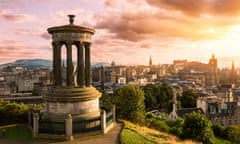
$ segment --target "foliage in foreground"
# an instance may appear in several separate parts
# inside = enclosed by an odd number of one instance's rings
[[[183,119],[179,118],[175,119],[177,120],[164,119],[160,118],[161,117],[155,115],[151,113],[147,113],[146,116],[146,125],[151,128],[159,130],[159,131],[168,132],[175,135],[179,137],[182,133]]]
[[[103,90],[102,89],[98,89],[98,91],[102,93],[102,95],[100,99],[100,104],[101,108],[106,109],[104,110],[110,111],[113,106],[111,97]]]
[[[172,107],[173,91],[169,84],[165,83],[163,83],[163,84],[159,86],[151,84],[144,86],[143,90],[144,92],[145,100],[145,104],[146,110],[156,109],[155,108],[157,107],[164,111],[168,113],[172,111]]]
[[[130,122],[126,121],[121,121],[124,123],[124,127],[120,135],[120,139],[121,143],[128,144],[158,144],[169,143],[180,144],[189,143],[193,144],[196,142],[190,141],[183,141],[172,135],[158,131],[154,129],[152,129],[134,124]]]
[[[138,87],[136,87],[131,85],[127,85],[122,88],[121,88],[116,91],[116,96],[117,94],[115,101],[117,118],[128,120],[136,123],[143,124],[144,122],[144,114],[145,110],[144,99],[144,92]]]
[[[225,134],[228,140],[232,142],[234,144],[239,144],[240,142],[240,126],[235,126],[237,125],[233,126],[230,126],[225,129]]]
[[[180,96],[181,107],[185,108],[189,108],[196,107],[196,103],[197,99],[199,96],[195,91],[196,90],[190,89],[188,90],[183,92],[181,98]]]
[[[207,118],[206,116],[200,113],[192,112],[194,113],[186,114],[186,115],[183,126],[182,133],[183,138],[188,138],[195,139],[195,140],[203,142],[205,144],[213,144],[214,139],[214,135],[212,130],[211,127],[211,123]]]
[[[12,123],[27,123],[28,119],[28,106],[23,104],[14,103],[14,102],[12,103],[8,101],[0,100],[0,122],[1,124]]]

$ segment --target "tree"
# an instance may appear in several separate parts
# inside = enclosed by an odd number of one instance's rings
[[[168,112],[168,113],[172,111],[173,97],[173,92],[172,88],[168,85],[170,84],[164,83],[159,87],[159,92],[157,96],[157,103],[159,103],[161,108],[165,111]]]
[[[110,111],[113,106],[111,97],[110,97],[108,93],[107,93],[103,90],[102,89],[98,89],[98,91],[102,93],[102,95],[100,99],[100,106],[104,109],[108,111]]]
[[[211,127],[211,123],[207,118],[206,116],[200,113],[194,112],[193,113],[187,114],[186,114],[183,126],[182,133],[183,138],[191,138],[202,142],[205,144],[213,144],[214,135],[212,130]]]
[[[147,85],[142,89],[144,90],[145,102],[146,109],[148,110],[152,109],[156,107],[160,108],[164,111],[168,113],[172,111],[172,106],[173,100],[172,102],[173,96],[173,91],[171,87],[166,83],[161,84],[163,85],[158,86],[151,84]]]
[[[154,106],[155,108],[157,103],[156,99],[156,95],[158,87],[157,89],[156,85],[150,84],[148,85],[147,85],[143,88],[145,99],[145,108],[148,110],[150,110],[154,108]]]
[[[117,90],[116,93],[115,106],[116,104],[116,113],[117,117],[123,119],[142,124],[144,120],[145,107],[144,102],[144,92],[138,87],[136,87],[131,85],[127,85]]]
[[[196,107],[196,104],[197,98],[200,96],[192,89],[185,91],[182,93],[181,99],[180,97],[181,105],[183,108],[187,108]]]

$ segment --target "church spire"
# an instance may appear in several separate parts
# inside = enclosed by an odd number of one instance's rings
[[[235,71],[235,67],[234,60],[232,62],[232,71]]]
[[[152,59],[150,54],[149,65],[150,66],[152,66]]]

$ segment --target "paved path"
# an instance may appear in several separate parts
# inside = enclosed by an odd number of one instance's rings
[[[31,141],[32,142],[26,141],[16,141],[6,140],[0,139],[0,144],[120,144],[120,133],[122,128],[122,124],[116,124],[114,128],[110,130],[107,134],[102,134],[95,136],[91,136],[84,138],[77,139],[73,141],[69,142],[71,141],[54,142],[43,142],[35,141],[37,142]]]
[[[107,134],[102,134],[97,136],[93,136],[82,139],[78,139],[71,142],[58,142],[53,144],[120,144],[120,133],[122,128],[122,124],[116,124],[114,128],[110,130]]]

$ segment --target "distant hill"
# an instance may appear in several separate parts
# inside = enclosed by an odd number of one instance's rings
[[[52,61],[43,59],[20,59],[18,60],[17,60],[13,62],[0,65],[0,68],[4,68],[9,66],[13,68],[21,67],[24,68],[31,69],[48,68],[52,68]],[[100,62],[96,63],[92,63],[91,67],[95,68],[98,67],[105,66],[109,66],[111,65],[107,63],[103,63]],[[77,63],[75,62],[74,62],[75,64]],[[65,63],[66,65],[66,62]]]
[[[43,59],[19,59],[21,60],[17,60],[13,62],[0,65],[1,68],[7,67],[9,66],[13,68],[21,67],[23,68],[32,69],[47,68],[51,68],[52,66],[52,61]]]
[[[98,68],[102,66],[109,67],[107,66],[112,66],[108,63],[103,63],[99,62],[97,63],[92,63],[91,67],[94,68]]]

